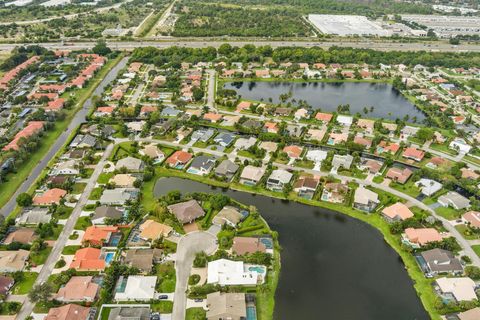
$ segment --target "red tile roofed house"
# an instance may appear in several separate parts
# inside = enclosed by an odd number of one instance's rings
[[[376,153],[379,154],[386,152],[387,152],[393,155],[397,153],[401,146],[395,143],[390,143],[385,141],[381,141],[377,147],[376,149]]]
[[[128,68],[129,73],[130,72],[134,72],[135,73],[139,72],[143,64],[140,62],[132,62]]]
[[[366,70],[362,70],[359,72],[361,77],[364,78],[370,78],[372,77],[372,73]]]
[[[61,199],[67,194],[67,191],[58,188],[54,188],[46,191],[42,194],[40,195],[36,195],[33,199],[33,204],[39,206],[48,206],[54,204],[59,204]]]
[[[109,241],[112,234],[118,232],[119,228],[115,226],[100,226],[102,227],[94,226],[89,226],[85,231],[84,235],[81,242],[85,245],[89,244],[96,246],[101,246],[105,243]]]
[[[425,154],[423,151],[412,147],[410,147],[405,149],[402,155],[404,158],[411,159],[418,162],[422,161],[423,157],[424,159]]]
[[[70,304],[56,308],[51,308],[48,313],[44,320],[86,320],[89,318],[90,308],[74,304]]]
[[[322,63],[315,63],[314,65],[313,63],[313,68],[318,69],[325,69],[326,67],[326,65]]]
[[[102,107],[98,107],[95,112],[95,115],[98,116],[107,115],[111,115],[115,109],[115,107],[113,106],[106,106]]]
[[[288,156],[292,159],[298,159],[300,156],[303,150],[304,149],[300,147],[295,145],[290,145],[292,146],[286,146],[283,148],[283,152],[287,153]]]
[[[43,121],[30,121],[27,126],[17,133],[12,141],[2,149],[3,151],[14,150],[18,150],[19,148],[18,141],[22,138],[29,138],[29,137],[38,133],[43,129],[44,123]]]
[[[92,78],[95,73],[101,67],[98,65],[92,64],[88,66],[83,70],[82,69],[81,75],[88,79]]]
[[[201,81],[202,77],[201,74],[192,74],[187,77],[189,80],[196,81]]]
[[[357,144],[361,145],[368,149],[369,148],[370,148],[372,144],[372,140],[363,137],[355,136],[353,142]]]
[[[236,71],[234,70],[223,70],[222,75],[224,77],[232,77],[234,76]]]
[[[476,211],[469,211],[462,215],[462,220],[467,224],[474,228],[480,229],[480,212]]]
[[[404,184],[409,179],[413,172],[409,169],[407,168],[403,169],[396,167],[394,167],[389,169],[386,175],[386,177],[397,183]]]
[[[413,247],[420,247],[429,243],[434,242],[442,241],[442,237],[435,228],[421,228],[417,229],[413,228],[407,228],[404,235],[402,235],[403,241],[409,244]]]
[[[433,78],[431,81],[432,83],[439,84],[448,82],[449,81],[445,79],[440,77],[436,77],[438,78]]]
[[[323,122],[328,123],[330,122],[333,117],[333,114],[323,113],[320,112],[315,115],[315,119],[316,119]]]
[[[266,252],[266,248],[265,244],[261,242],[259,238],[249,237],[234,237],[233,241],[232,250],[236,255],[242,255],[249,254],[257,252]]]
[[[92,281],[93,277],[91,276],[73,276],[64,286],[60,288],[54,299],[63,302],[73,302],[78,301],[93,302],[97,295],[100,286]]]
[[[460,169],[462,173],[462,178],[466,179],[477,180],[479,177],[480,179],[480,175],[478,174],[473,170],[467,168],[464,168]]]
[[[454,116],[453,118],[452,116],[452,121],[456,124],[463,124],[465,122],[466,118],[463,116]]]
[[[203,119],[209,121],[213,123],[215,123],[222,119],[223,116],[221,114],[215,113],[206,113],[205,115],[204,113]]]
[[[192,158],[192,154],[189,153],[184,151],[179,150],[179,151],[174,152],[166,161],[166,162],[170,167],[179,168],[183,168]]]
[[[0,78],[0,89],[7,89],[10,82],[12,80],[17,77],[18,74],[29,66],[39,61],[39,57],[37,56],[33,56],[27,60],[4,74],[2,78]]]
[[[59,98],[52,101],[49,101],[44,109],[48,112],[48,111],[53,112],[61,110],[64,106],[65,100],[64,98]]]
[[[240,112],[246,109],[249,109],[251,105],[251,102],[246,101],[242,101],[237,105],[236,112]]]
[[[104,260],[100,258],[101,254],[101,250],[96,248],[82,248],[77,251],[69,268],[74,269],[78,271],[103,271],[106,265]]]
[[[54,84],[46,84],[44,85],[40,85],[39,88],[40,91],[53,92],[57,92],[55,93],[61,94],[64,92],[67,86],[63,84],[62,85]]]
[[[255,76],[258,78],[269,78],[270,76],[269,70],[263,69],[261,70],[255,70]]]
[[[54,100],[58,98],[59,97],[58,93],[53,92],[45,93],[36,92],[28,96],[28,99],[31,100],[39,100],[44,97],[45,97],[49,100]]]
[[[277,133],[279,128],[278,129],[277,123],[273,122],[266,122],[264,125],[264,131],[268,132],[269,133]]]
[[[141,116],[145,116],[150,113],[152,113],[158,111],[158,108],[155,106],[142,106],[141,111],[140,109],[140,114]]]
[[[84,76],[80,75],[79,75],[69,83],[70,86],[74,86],[78,88],[83,88],[87,79]]]
[[[406,205],[400,202],[396,203],[383,209],[382,214],[387,221],[391,223],[398,221],[403,221],[407,219],[412,218],[414,215]]]

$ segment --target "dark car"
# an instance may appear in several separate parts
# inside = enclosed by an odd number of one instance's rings
[[[161,300],[168,299],[168,295],[161,295],[157,298]]]
[[[203,299],[194,299],[194,302],[203,302]]]

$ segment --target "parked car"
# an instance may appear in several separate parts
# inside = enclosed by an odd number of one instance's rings
[[[161,300],[168,299],[168,295],[161,295],[157,298]]]

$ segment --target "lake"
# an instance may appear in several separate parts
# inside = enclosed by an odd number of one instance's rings
[[[272,229],[279,232],[279,241],[282,248],[281,255],[281,271],[279,285],[276,292],[276,301],[274,319],[289,320],[309,319],[368,320],[421,320],[429,318],[414,290],[412,281],[409,277],[399,256],[384,240],[380,232],[367,224],[339,213],[325,209],[232,190],[213,187],[193,181],[177,178],[162,178],[157,181],[153,193],[158,197],[172,190],[179,190],[183,193],[194,192],[223,193],[245,204],[256,206]]]
[[[326,112],[332,112],[337,111],[337,106],[341,104],[350,104],[350,113],[354,114],[358,112],[363,116],[371,118],[381,118],[393,120],[397,118],[402,119],[407,114],[411,120],[415,115],[419,123],[425,118],[425,114],[417,108],[398,91],[389,84],[383,83],[351,82],[334,83],[330,82],[259,82],[228,82],[224,84],[223,88],[236,90],[239,95],[244,99],[268,102],[270,97],[274,103],[279,103],[281,94],[292,92],[292,99],[305,101],[315,109],[320,109]],[[366,106],[369,110],[371,105],[374,109],[373,112],[369,112],[365,115],[363,110]]]

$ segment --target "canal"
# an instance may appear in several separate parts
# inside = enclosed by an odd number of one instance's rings
[[[403,119],[407,114],[410,120],[415,116],[419,124],[425,118],[425,114],[417,108],[398,91],[389,84],[383,83],[351,82],[343,82],[339,83],[327,82],[283,82],[279,81],[271,82],[254,81],[250,82],[226,82],[222,88],[235,90],[243,99],[269,102],[270,97],[273,103],[280,103],[280,95],[291,92],[291,99],[287,101],[298,100],[304,100],[315,109],[319,109],[326,112],[332,112],[337,111],[338,105],[350,104],[350,114],[360,113],[363,116],[370,118],[381,118],[393,120],[397,119]],[[363,113],[366,106],[368,110],[368,114]],[[370,113],[370,106],[374,107]]]
[[[279,233],[282,269],[276,295],[274,319],[289,320],[311,319],[368,320],[421,320],[429,318],[414,290],[412,281],[409,277],[399,256],[389,245],[384,242],[382,234],[374,228],[362,222],[339,213],[329,210],[242,192],[214,187],[193,181],[177,178],[162,178],[155,184],[154,195],[158,197],[172,190],[178,190],[183,193],[194,192],[223,193],[245,204],[256,206],[271,228]]]

